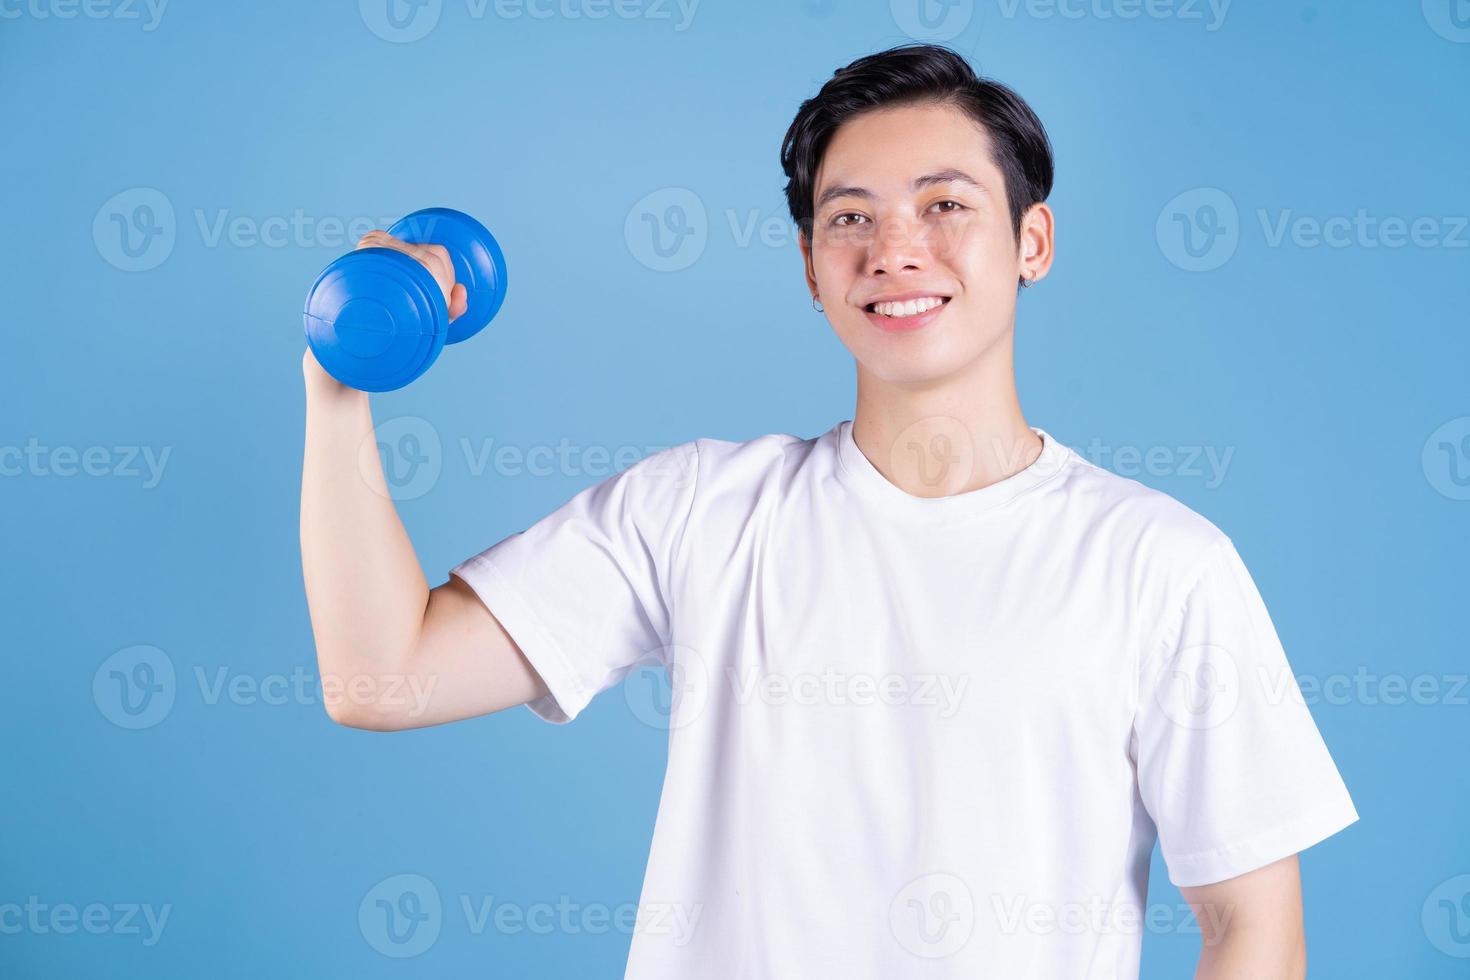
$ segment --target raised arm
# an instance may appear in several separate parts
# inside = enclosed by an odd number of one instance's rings
[[[306,394],[306,424],[300,519],[300,538],[304,581],[328,715],[348,727],[385,731],[422,727],[494,712],[543,696],[547,689],[516,644],[470,588],[454,577],[431,591],[387,488],[376,446],[368,394],[343,385],[326,373],[308,348],[303,359]],[[465,295],[442,248],[409,244],[375,232],[358,245],[397,248],[423,261],[441,284],[454,316],[464,311]]]

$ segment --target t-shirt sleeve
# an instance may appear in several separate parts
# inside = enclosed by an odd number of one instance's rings
[[[548,687],[549,695],[527,703],[532,712],[551,723],[571,722],[595,695],[619,682],[640,664],[662,662],[670,641],[672,574],[692,505],[698,473],[698,443],[689,442],[653,453],[581,492],[526,529],[509,536],[450,570],[471,586],[517,644]]]
[[[1179,584],[1184,595],[1141,660],[1139,695],[1131,742],[1140,796],[1154,823],[1171,882],[1177,886],[1203,885],[1234,877],[1304,850],[1358,820],[1356,809],[1301,694],[1263,600],[1229,537],[1221,537],[1205,551],[1191,580]]]

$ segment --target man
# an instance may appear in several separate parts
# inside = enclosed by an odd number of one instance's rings
[[[780,153],[814,309],[821,310],[857,363],[856,412],[815,439],[776,433],[741,442],[700,438],[647,457],[452,570],[450,581],[430,591],[383,485],[362,486],[356,453],[373,428],[365,396],[336,384],[307,357],[308,423],[302,519],[303,561],[322,675],[409,674],[436,681],[434,703],[418,716],[387,704],[334,707],[339,723],[376,730],[421,727],[526,704],[543,719],[563,724],[642,663],[666,666],[675,685],[667,773],[626,975],[631,978],[1137,977],[1150,852],[1155,841],[1202,927],[1201,978],[1305,976],[1297,852],[1357,820],[1355,808],[1304,704],[1260,595],[1227,535],[1173,498],[1096,467],[1023,418],[1014,386],[1013,341],[1017,297],[1046,277],[1054,257],[1051,144],[1026,103],[943,47],[919,45],[884,51],[845,67],[799,109]],[[429,265],[458,313],[465,301],[442,252],[374,234],[363,242],[403,249]]]

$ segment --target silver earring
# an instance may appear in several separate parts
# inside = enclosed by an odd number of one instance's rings
[[[1035,280],[1030,278],[1023,278],[1021,281],[1021,286],[1024,288],[1030,288],[1035,282]]]
[[[817,295],[813,295],[812,300],[812,304],[814,311],[821,313],[824,312],[824,307],[819,302]]]

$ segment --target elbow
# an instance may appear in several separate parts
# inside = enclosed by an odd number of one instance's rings
[[[370,730],[361,707],[339,699],[334,699],[329,696],[324,696],[324,709],[329,719],[338,726],[355,729]]]
[[[393,703],[395,698],[383,696],[385,690],[396,690],[395,679],[402,678],[401,674],[384,673],[376,670],[334,671],[323,670],[320,679],[320,691],[325,712],[331,721],[340,726],[357,730],[387,732],[401,730],[410,726],[404,711]]]
[[[358,703],[348,699],[329,699],[325,699],[325,710],[330,720],[341,727],[365,731],[389,732],[402,730],[405,726],[400,718],[375,703]]]

